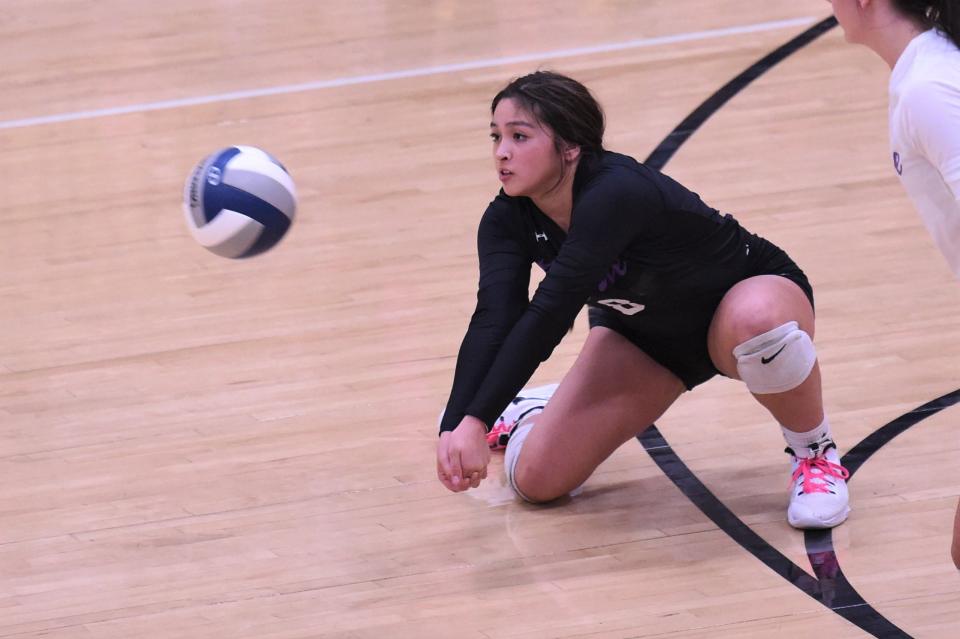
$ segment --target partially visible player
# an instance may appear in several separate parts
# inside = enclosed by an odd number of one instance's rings
[[[558,387],[528,392],[507,411],[517,414],[503,459],[508,481],[519,496],[531,502],[548,501],[573,491],[617,448],[659,418],[683,392],[719,374],[740,380],[779,423],[791,454],[792,474],[788,521],[797,528],[829,528],[844,522],[849,511],[846,479],[823,407],[820,372],[813,343],[814,315],[812,288],[803,272],[780,247],[745,230],[732,216],[719,213],[681,184],[627,156],[603,148],[604,118],[600,107],[585,86],[567,76],[541,71],[514,80],[494,97],[490,127],[493,161],[503,188],[484,213],[478,228],[479,282],[476,307],[460,349],[451,394],[441,421],[437,455],[437,478],[454,493],[476,487],[486,476],[490,456],[488,436],[499,415],[561,340],[584,305],[588,303],[591,329],[579,356]],[[535,294],[528,300],[529,273],[534,262],[546,272]],[[750,442],[742,443],[746,460],[757,456]],[[550,401],[529,401],[543,390]]]
[[[960,569],[960,504],[958,504],[958,508],[955,516],[953,540],[952,545],[952,552],[951,552],[953,560],[958,569]]]
[[[960,278],[960,3],[956,0],[923,1],[919,0],[832,0],[833,11],[849,42],[865,45],[879,55],[892,70],[889,87],[889,121],[892,165],[938,247],[956,275]],[[953,532],[952,559],[960,569],[960,503],[958,503]]]

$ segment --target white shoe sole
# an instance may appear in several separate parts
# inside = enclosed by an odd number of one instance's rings
[[[833,528],[843,523],[848,517],[850,510],[849,506],[847,506],[835,516],[826,520],[810,517],[791,517],[788,512],[788,521],[791,526],[798,529],[826,529]]]

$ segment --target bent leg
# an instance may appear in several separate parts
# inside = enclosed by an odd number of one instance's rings
[[[812,305],[800,287],[785,277],[765,275],[747,279],[737,284],[726,294],[716,312],[709,331],[709,351],[715,364],[725,375],[743,380],[753,395],[778,421],[792,457],[793,468],[788,521],[796,528],[829,528],[843,523],[849,512],[849,498],[845,481],[849,474],[842,466],[823,408],[820,373],[813,344],[814,320]]]
[[[709,352],[714,364],[725,376],[741,380],[734,351],[737,347],[756,337],[792,321],[812,339],[814,334],[814,314],[811,304],[800,287],[786,278],[773,275],[764,275],[747,279],[734,286],[724,297],[713,318],[708,335]],[[787,429],[797,432],[809,431],[821,424],[824,418],[820,373],[818,364],[815,360],[812,369],[802,383],[784,392],[755,394],[755,398]]]
[[[605,327],[594,327],[590,331],[580,355],[542,412],[525,425],[536,423],[519,438],[510,440],[505,460],[514,463],[510,481],[525,499],[537,502],[548,501],[567,494],[584,482],[595,469],[621,445],[641,432],[663,414],[685,389],[679,378],[649,357],[625,337]]]

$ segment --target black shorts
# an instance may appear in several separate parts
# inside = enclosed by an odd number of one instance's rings
[[[646,354],[676,375],[689,390],[721,373],[714,365],[709,355],[707,338],[709,327],[716,310],[726,291],[722,291],[720,295],[693,309],[685,309],[683,321],[673,322],[668,314],[657,320],[661,326],[648,330],[638,331],[630,327],[619,312],[605,306],[590,305],[588,313],[590,327],[601,326],[611,329],[627,338]],[[814,302],[812,288],[805,274],[783,251],[769,243],[764,256],[760,256],[753,268],[740,280],[759,275],[770,274],[782,276],[796,283],[803,291],[813,307]],[[691,313],[697,317],[693,327],[679,331],[671,330],[671,326],[681,325],[690,326]]]

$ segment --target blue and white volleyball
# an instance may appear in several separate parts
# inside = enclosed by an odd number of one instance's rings
[[[297,198],[293,180],[283,165],[263,150],[249,146],[233,146],[218,151],[204,158],[191,173],[185,184],[183,206],[188,226],[195,240],[215,254],[230,258],[246,258],[265,252],[274,246],[285,236],[293,221],[297,203]]]

